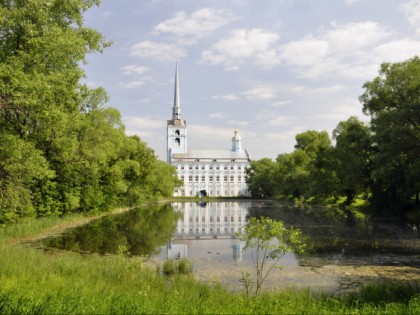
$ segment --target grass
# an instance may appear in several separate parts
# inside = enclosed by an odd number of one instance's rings
[[[24,239],[30,236],[47,233],[85,219],[81,216],[72,216],[63,220],[55,219],[35,220],[0,229],[0,314],[12,314],[16,313],[29,314],[136,314],[140,313],[149,314],[181,313],[186,314],[271,314],[276,313],[299,314],[420,314],[420,287],[408,284],[394,284],[384,283],[367,286],[358,292],[350,295],[337,296],[320,293],[315,294],[308,290],[291,289],[264,293],[257,297],[231,292],[218,283],[210,284],[199,282],[191,275],[185,275],[177,273],[167,277],[149,269],[142,258],[120,255],[112,256],[84,255],[62,251],[44,251],[28,245],[16,244],[16,240]]]

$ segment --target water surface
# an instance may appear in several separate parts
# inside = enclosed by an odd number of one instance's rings
[[[408,225],[397,221],[389,220],[375,221],[355,218],[352,213],[330,208],[303,206],[278,202],[252,201],[204,202],[180,202],[149,208],[140,208],[121,214],[100,219],[83,226],[68,230],[60,236],[43,240],[45,246],[74,251],[105,254],[125,254],[131,256],[147,256],[154,264],[160,264],[166,257],[175,258],[188,257],[193,263],[195,276],[206,281],[221,281],[234,289],[240,289],[239,280],[243,272],[254,272],[252,251],[243,251],[244,244],[235,235],[243,227],[250,216],[267,216],[271,218],[284,221],[287,226],[301,229],[307,248],[304,255],[286,254],[279,263],[285,268],[274,272],[267,281],[267,287],[306,287],[334,291],[341,291],[351,289],[369,281],[384,280],[401,280],[420,281],[420,244],[419,235]]]

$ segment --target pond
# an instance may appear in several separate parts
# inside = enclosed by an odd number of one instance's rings
[[[223,202],[179,202],[147,208],[139,208],[118,215],[106,217],[92,222],[86,225],[67,230],[61,236],[44,239],[43,244],[48,247],[87,253],[120,254],[149,257],[149,263],[160,265],[165,258],[178,258],[187,257],[193,264],[196,277],[205,281],[220,281],[233,289],[241,289],[240,279],[242,272],[254,272],[252,256],[250,251],[243,251],[244,244],[235,235],[246,223],[247,218],[253,216],[265,216],[282,221],[289,227],[299,228],[307,245],[306,252],[300,255],[292,253],[287,254],[279,261],[283,268],[273,272],[265,284],[265,288],[297,287],[336,292],[353,290],[362,284],[370,281],[387,280],[420,282],[420,238],[416,230],[406,224],[391,220],[375,221],[357,218],[349,212],[324,207],[298,206],[289,203],[261,201],[227,201]]]

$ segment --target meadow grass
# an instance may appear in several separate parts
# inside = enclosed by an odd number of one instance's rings
[[[52,221],[34,222],[34,226],[30,228],[24,224],[18,233],[2,232],[0,251],[0,314],[140,314],[274,314],[278,313],[297,314],[420,314],[420,286],[404,284],[399,285],[386,283],[367,286],[358,292],[350,295],[332,295],[312,292],[308,289],[304,290],[291,289],[266,292],[257,297],[253,296],[247,297],[245,293],[231,292],[219,283],[208,284],[197,281],[192,275],[175,274],[170,277],[163,276],[147,265],[142,258],[119,255],[102,256],[98,255],[85,255],[63,251],[45,251],[29,245],[16,244],[11,235],[17,235],[18,239],[32,235],[37,231],[43,233],[52,229],[57,224]],[[69,218],[67,223],[77,221]]]

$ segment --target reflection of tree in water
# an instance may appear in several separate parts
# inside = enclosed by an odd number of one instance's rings
[[[266,216],[273,219],[282,220],[287,227],[293,227],[301,230],[306,247],[305,255],[316,254],[363,255],[369,253],[385,252],[407,254],[420,253],[419,249],[413,250],[413,245],[415,241],[405,226],[400,226],[399,222],[383,222],[376,220],[369,220],[361,218],[357,218],[351,211],[344,211],[336,208],[332,208],[311,206],[296,206],[293,204],[288,205],[283,203],[272,202],[264,207],[254,207],[249,210],[249,217],[255,217]],[[405,243],[398,242],[398,240],[405,240]]]
[[[70,230],[59,237],[47,239],[46,242],[47,246],[68,250],[77,251],[97,252],[103,254],[108,253],[113,254],[120,253],[122,250],[134,255],[150,256],[159,253],[159,247],[167,243],[170,239],[176,228],[179,215],[172,210],[174,209],[169,205],[146,208],[140,208],[118,215],[106,217],[102,219],[94,221],[87,225]]]

